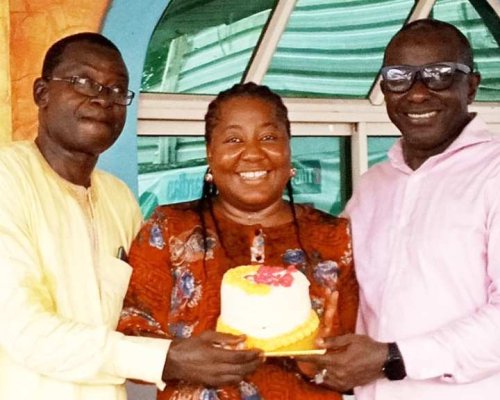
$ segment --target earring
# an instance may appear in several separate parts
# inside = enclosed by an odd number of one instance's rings
[[[296,168],[291,168],[290,171],[290,177],[293,178],[296,176]]]
[[[210,171],[211,170],[207,171],[207,172],[204,177],[204,180],[209,183],[213,182],[213,175]]]

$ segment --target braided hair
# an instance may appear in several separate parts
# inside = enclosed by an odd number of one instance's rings
[[[227,101],[234,98],[243,97],[257,98],[268,102],[274,106],[277,118],[279,118],[284,125],[289,138],[291,135],[290,122],[288,116],[288,111],[280,96],[272,91],[269,87],[251,82],[232,85],[232,87],[219,93],[214,100],[210,102],[205,118],[205,130],[204,137],[207,145],[211,144],[212,134],[216,126],[219,122],[221,105]],[[214,213],[213,201],[218,193],[217,187],[212,180],[208,181],[204,178],[201,198],[198,204],[198,214],[200,218],[205,252],[207,251],[207,229],[204,211],[208,210],[214,223],[217,235],[224,249],[223,236]],[[304,250],[300,236],[300,228],[296,212],[291,181],[289,180],[286,185],[295,233],[299,244],[307,259],[307,254]],[[207,174],[211,170],[207,168]]]

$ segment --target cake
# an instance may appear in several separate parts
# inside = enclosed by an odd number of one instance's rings
[[[247,337],[246,344],[248,348],[256,347],[266,351],[282,351],[310,349],[314,347],[314,342],[319,324],[318,315],[312,310],[309,294],[309,282],[305,275],[292,266],[287,268],[270,266],[252,265],[234,267],[224,274],[221,286],[221,311],[217,324],[217,331],[238,335],[244,333]]]

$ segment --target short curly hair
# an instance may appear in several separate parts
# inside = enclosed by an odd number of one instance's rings
[[[93,32],[83,32],[75,34],[63,38],[54,43],[48,50],[45,55],[42,68],[42,77],[46,78],[50,77],[56,67],[60,64],[63,59],[63,53],[67,46],[74,43],[80,43],[85,42],[94,44],[116,51],[121,57],[121,53],[116,45],[110,40],[101,34]]]

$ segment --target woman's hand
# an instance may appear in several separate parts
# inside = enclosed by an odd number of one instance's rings
[[[329,288],[325,288],[325,304],[324,313],[320,327],[318,335],[318,339],[325,338],[331,336],[333,328],[334,321],[334,317],[337,311],[339,293],[337,290],[333,290]]]
[[[174,379],[196,384],[216,387],[235,384],[239,383],[246,376],[254,372],[257,367],[263,362],[263,356],[261,351],[256,349],[246,350],[235,350],[243,345],[245,336],[237,336],[209,331],[205,331],[199,336],[186,339],[174,339],[170,346],[163,372],[163,380],[166,381]]]

